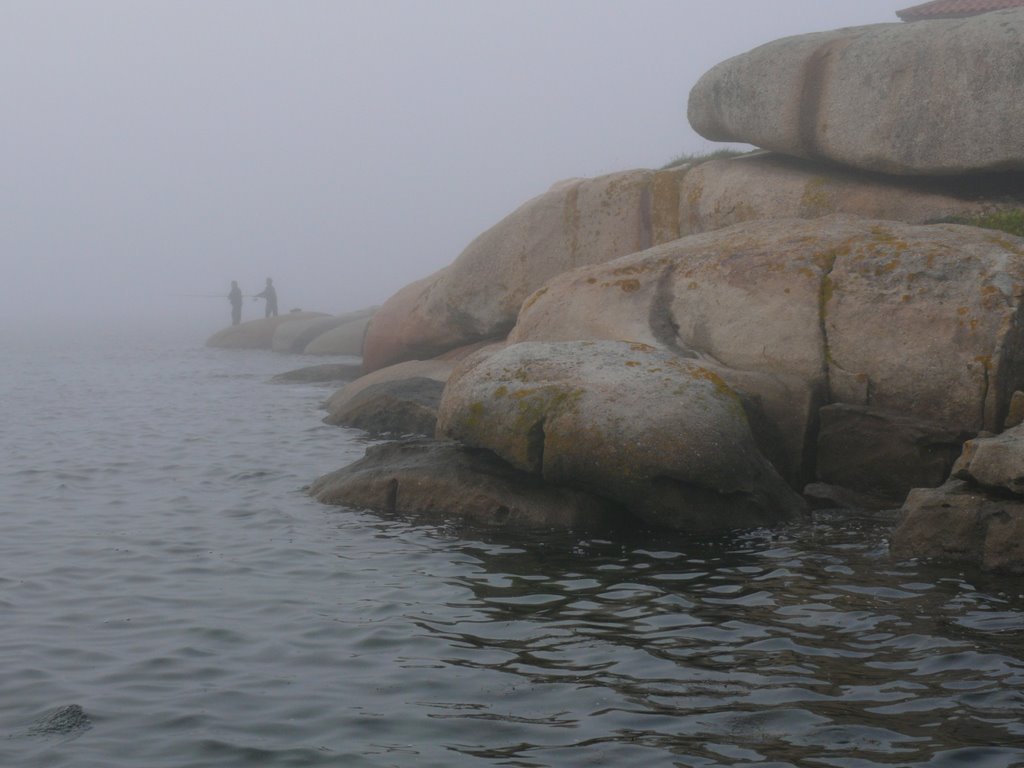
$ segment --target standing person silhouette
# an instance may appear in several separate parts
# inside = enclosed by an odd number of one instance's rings
[[[272,283],[272,279],[267,277],[265,289],[261,293],[254,295],[258,298],[264,298],[266,302],[265,307],[265,317],[277,316],[278,314],[276,291]]]
[[[232,309],[232,325],[239,325],[241,318],[242,302],[243,295],[236,281],[232,281],[230,290],[228,296]]]

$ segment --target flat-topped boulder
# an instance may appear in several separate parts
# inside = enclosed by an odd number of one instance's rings
[[[895,177],[842,168],[765,151],[732,158],[713,160],[697,164],[687,172],[681,183],[680,235],[711,231],[747,221],[792,218],[811,219],[833,214],[845,214],[917,224],[945,221],[973,221],[999,211],[1024,212],[1024,174],[989,175],[975,178]]]
[[[243,349],[271,349],[275,334],[281,326],[289,323],[329,317],[326,313],[297,311],[286,314],[249,321],[225,328],[212,335],[206,342],[206,346],[220,348]]]
[[[699,80],[690,93],[687,117],[700,135],[715,141],[743,142],[790,155],[834,162],[859,169],[906,175],[946,175],[1024,169],[1024,105],[1020,82],[1024,69],[1024,9],[1020,8],[962,18],[909,24],[895,23],[842,29],[779,39],[716,65]]]

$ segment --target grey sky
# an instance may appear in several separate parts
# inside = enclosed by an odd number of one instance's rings
[[[0,146],[0,255],[6,268],[1,316],[10,324],[57,316],[179,319],[213,331],[229,319],[227,300],[184,297],[176,294],[225,294],[232,278],[253,294],[272,275],[285,310],[295,307],[338,313],[380,302],[403,285],[449,263],[474,236],[559,179],[661,165],[679,154],[715,148],[690,130],[685,115],[687,92],[714,63],[778,37],[857,24],[897,21],[894,11],[914,2],[863,0],[308,0],[0,0],[0,89],[5,107]],[[256,317],[257,305],[246,300],[245,316]]]

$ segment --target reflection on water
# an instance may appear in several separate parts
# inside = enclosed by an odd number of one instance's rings
[[[0,766],[147,768],[282,766],[837,766],[1024,766],[1024,579],[991,578],[889,559],[886,517],[821,515],[809,526],[706,540],[660,535],[615,542],[551,535],[510,540],[317,505],[301,491],[314,477],[360,457],[366,444],[359,433],[321,425],[318,405],[331,390],[309,384],[267,385],[270,376],[305,362],[263,353],[161,347],[78,348],[43,357],[33,346],[1,372],[0,571]]]
[[[501,671],[508,685],[470,702],[433,701],[435,718],[487,724],[487,741],[460,743],[463,754],[513,760],[518,765],[589,765],[642,759],[646,764],[725,765],[767,761],[844,766],[869,765],[1024,764],[1022,597],[984,593],[963,579],[889,561],[884,539],[888,520],[842,520],[822,514],[814,525],[774,535],[756,534],[710,542],[609,543],[534,542],[528,546],[485,546],[473,551],[479,569],[455,580],[470,591],[460,616],[420,617],[417,625],[450,643],[444,663],[490,676]]]

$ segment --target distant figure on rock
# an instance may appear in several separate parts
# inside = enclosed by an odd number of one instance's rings
[[[276,291],[272,283],[272,279],[267,277],[265,289],[261,293],[256,294],[255,298],[263,298],[266,300],[265,309],[265,317],[277,316],[278,312]]]
[[[236,281],[232,281],[230,290],[228,296],[232,309],[232,325],[240,325],[242,304],[243,295]]]

